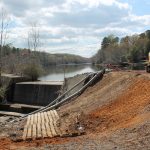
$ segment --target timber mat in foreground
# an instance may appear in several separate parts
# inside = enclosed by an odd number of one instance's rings
[[[50,110],[50,111],[38,113],[31,115],[30,114],[27,118],[26,126],[25,124],[23,135],[23,140],[32,139],[37,139],[41,138],[50,137],[62,136],[62,134],[63,134],[61,130],[57,125],[57,121],[59,120],[59,116],[56,110]]]

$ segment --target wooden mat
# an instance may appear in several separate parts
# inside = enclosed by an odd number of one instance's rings
[[[56,110],[50,110],[50,111],[39,113],[38,113],[31,115],[28,116],[26,126],[25,124],[23,135],[23,140],[31,139],[35,139],[48,137],[52,137],[61,136],[62,134],[61,130],[58,126],[57,123],[58,125],[59,116]]]

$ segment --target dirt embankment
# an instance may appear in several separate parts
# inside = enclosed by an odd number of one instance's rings
[[[80,96],[74,100],[69,102],[70,103],[66,104],[60,108],[60,113],[67,112],[75,112],[84,111],[84,113],[88,113],[96,109],[94,108],[100,107],[104,105],[110,103],[108,102],[112,101],[128,87],[131,83],[137,74],[134,74],[126,72],[115,72],[111,73],[104,75],[103,79],[95,85],[90,87]]]
[[[149,88],[150,84],[150,76],[149,74],[129,72],[111,72],[113,73],[106,74],[102,80],[92,87],[90,87],[79,97],[75,100],[63,106],[60,110],[60,114],[64,114],[63,120],[72,130],[72,124],[77,122],[75,118],[79,118],[78,120],[85,128],[87,136],[93,137],[97,139],[99,135],[102,139],[105,137],[105,145],[108,145],[109,140],[113,140],[116,142],[116,146],[124,143],[125,148],[128,149],[125,145],[131,145],[131,148],[134,144],[134,149],[139,147],[137,146],[143,147],[147,149],[146,147],[150,147],[148,143],[141,145],[147,140],[150,135],[150,92]],[[115,141],[116,138],[118,139],[121,138],[121,140]],[[131,140],[134,143],[127,143]],[[115,138],[112,137],[112,135],[116,137]],[[140,142],[139,146],[137,143]],[[109,146],[106,148],[110,148]]]
[[[139,77],[140,78],[136,78],[131,82],[133,82],[129,87],[128,89],[127,89],[119,96],[112,102],[95,110],[90,113],[87,120],[86,121],[87,126],[89,130],[99,132],[105,131],[109,129],[114,130],[116,129],[129,127],[129,126],[138,124],[139,123],[149,119],[150,115],[150,112],[147,110],[150,110],[150,93],[149,88],[150,84],[150,80]]]
[[[150,146],[150,96],[150,75],[148,74],[129,72],[113,72],[105,75],[103,79],[95,85],[90,87],[86,89],[84,93],[77,98],[66,104],[62,106],[58,109],[64,128],[72,130],[76,127],[76,123],[79,122],[85,129],[85,135],[74,137],[39,140],[32,142],[25,142],[15,143],[8,141],[8,143],[6,139],[0,142],[1,143],[0,148],[3,146],[7,147],[7,143],[15,147],[20,146],[28,147],[26,146],[37,147],[42,146],[43,149],[45,145],[50,146],[53,144],[53,149],[90,149],[88,148],[95,149],[142,149],[140,148],[148,149]],[[87,147],[85,146],[90,145]]]

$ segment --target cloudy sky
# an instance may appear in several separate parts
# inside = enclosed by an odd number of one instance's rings
[[[145,32],[143,31],[150,29],[150,0],[0,0],[0,8],[4,8],[9,16],[10,20],[9,29],[9,40],[14,46],[18,47],[27,48],[27,34],[30,28],[31,23],[35,22],[39,25],[40,37],[42,45],[39,49],[45,51],[52,53],[69,53],[81,55],[87,57],[89,57],[96,53],[96,51],[100,48],[100,44],[103,37],[109,34],[113,34],[120,37],[127,35],[131,35],[135,33]]]

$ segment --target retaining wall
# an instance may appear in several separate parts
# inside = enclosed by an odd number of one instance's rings
[[[66,90],[67,91],[73,87],[73,86],[86,77],[89,73],[85,73],[83,74],[79,74],[72,77],[66,78],[65,77],[65,81],[62,90],[63,88],[63,94]],[[81,83],[67,94],[64,96],[67,97],[73,94],[83,87],[85,83],[85,80]]]
[[[2,74],[1,81],[2,79],[2,86],[3,84],[6,88],[7,89],[6,94],[6,98],[8,102],[12,102],[14,97],[14,92],[15,84],[19,82],[31,81],[32,80],[26,77],[20,76],[19,76],[11,74]]]
[[[63,84],[63,82],[21,82],[23,83],[18,83],[15,85],[15,89],[13,102],[18,103],[28,104],[33,105],[37,105],[44,106],[48,104],[58,97],[60,91]]]

